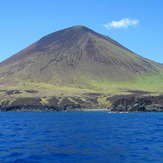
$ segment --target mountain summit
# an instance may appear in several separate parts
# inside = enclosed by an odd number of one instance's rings
[[[95,92],[101,93],[116,94],[121,92],[133,90],[150,91],[159,91],[162,86],[162,77],[163,67],[162,65],[144,58],[134,53],[109,37],[102,35],[84,26],[79,25],[52,33],[42,38],[28,47],[4,61],[0,63],[0,88],[8,90],[14,89],[22,91],[28,89],[37,91],[38,93],[32,96],[52,96],[56,95],[75,96],[80,92],[85,93]],[[23,94],[26,96],[30,96],[29,94]]]
[[[19,81],[31,79],[37,82],[46,82],[55,84],[72,85],[80,86],[77,84],[82,83],[87,86],[90,84],[85,81],[87,78],[95,80],[97,79],[114,80],[128,80],[133,78],[138,75],[150,74],[159,72],[158,64],[146,59],[139,56],[135,54],[118,43],[110,38],[106,36],[99,34],[84,26],[79,25],[55,32],[48,35],[6,60],[0,64],[0,75],[6,78],[10,77],[14,78]]]

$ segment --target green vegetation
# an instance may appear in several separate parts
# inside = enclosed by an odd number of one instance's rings
[[[150,92],[163,92],[162,87],[163,89],[163,74],[160,73],[160,74],[151,75],[147,76],[148,75],[140,76],[139,76],[134,79],[127,81],[118,80],[120,81],[97,80],[89,80],[89,82],[93,89],[99,91],[99,92],[103,92],[116,93],[124,92],[130,90],[138,90]]]
[[[41,101],[40,103],[44,105],[48,105],[49,102],[48,101],[49,97],[43,97],[42,96]]]
[[[110,101],[107,100],[108,96],[101,96],[98,98],[99,106],[106,108],[110,107],[111,105]]]
[[[91,90],[85,89],[76,88],[72,87],[64,86],[54,85],[49,83],[31,82],[25,82],[21,85],[20,86],[20,87],[25,88],[37,90],[54,90],[70,92],[88,92]]]
[[[2,103],[6,101],[6,99],[1,99],[0,104],[0,105],[4,104]]]

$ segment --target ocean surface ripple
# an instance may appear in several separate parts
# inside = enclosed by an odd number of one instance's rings
[[[0,112],[0,162],[5,163],[144,163],[148,162],[159,163],[163,163],[163,113],[126,113],[120,114],[120,113],[96,112]]]

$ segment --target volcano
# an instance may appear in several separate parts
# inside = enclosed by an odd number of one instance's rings
[[[58,31],[50,34],[42,38],[28,47],[2,62],[0,64],[0,89],[2,90],[0,94],[3,100],[6,96],[6,92],[14,92],[18,91],[20,93],[12,93],[6,97],[8,97],[16,99],[26,97],[30,98],[35,97],[41,97],[48,103],[47,98],[55,96],[70,97],[83,96],[79,99],[81,100],[85,94],[102,95],[101,97],[95,95],[96,101],[100,102],[100,97],[103,99],[114,94],[123,94],[122,92],[142,91],[153,92],[160,92],[160,88],[162,87],[162,79],[163,65],[144,58],[136,54],[109,37],[100,34],[84,26],[79,25]],[[31,91],[36,93],[28,93]]]

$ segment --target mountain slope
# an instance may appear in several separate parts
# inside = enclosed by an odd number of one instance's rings
[[[90,77],[94,79],[98,78],[111,79],[131,79],[136,75],[152,73],[160,72],[156,64],[148,60],[136,55],[124,47],[108,37],[99,34],[83,26],[76,26],[67,29],[56,32],[44,37],[35,43],[0,64],[1,69],[0,74],[2,76],[7,76],[9,73],[14,79],[14,75],[18,80],[25,80],[31,78],[32,80],[55,83],[62,83],[66,85],[76,81],[81,81],[85,78]]]
[[[97,33],[86,27],[82,26],[75,26],[59,31],[55,32],[44,37],[28,47],[4,61],[0,63],[0,89],[5,89],[9,90],[13,89],[20,90],[31,89],[40,92],[33,95],[25,93],[20,96],[48,96],[68,94],[71,92],[71,96],[76,96],[77,93],[93,92],[108,93],[116,94],[121,92],[130,90],[157,91],[162,87],[162,74],[163,68],[162,64],[159,64],[139,56],[134,53],[110,38]]]

